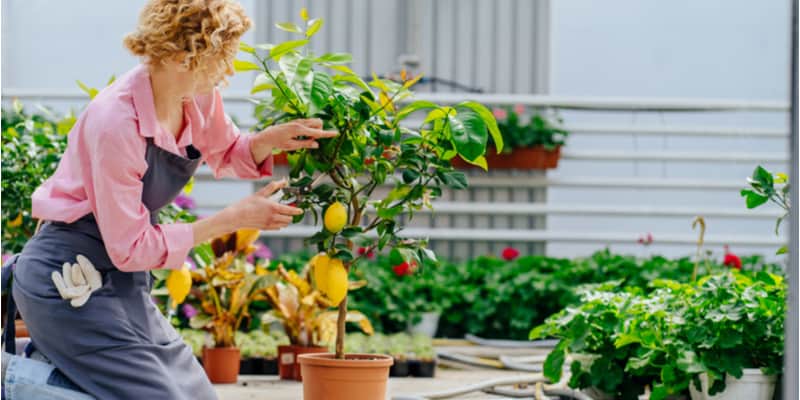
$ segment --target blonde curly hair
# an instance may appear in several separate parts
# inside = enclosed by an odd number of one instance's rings
[[[206,80],[213,85],[227,83],[225,76],[233,73],[232,62],[238,50],[239,38],[251,27],[252,22],[238,2],[233,0],[150,0],[141,12],[136,30],[124,37],[124,45],[132,54],[142,57],[145,63],[154,66],[171,61],[179,62],[182,66],[195,73],[197,79]]]

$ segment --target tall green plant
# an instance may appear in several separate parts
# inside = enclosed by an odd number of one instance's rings
[[[340,134],[336,138],[321,140],[319,149],[304,149],[288,155],[292,187],[308,185],[320,174],[327,176],[331,182],[321,184],[297,204],[317,220],[320,212],[339,201],[347,207],[347,224],[339,233],[321,229],[306,241],[332,257],[340,259],[348,272],[361,256],[354,256],[352,250],[355,244],[373,250],[391,248],[391,258],[419,264],[425,259],[435,260],[434,252],[426,248],[426,240],[402,238],[396,219],[401,213],[410,216],[423,207],[432,208],[431,200],[441,195],[443,186],[459,189],[467,187],[466,176],[451,166],[449,160],[458,157],[487,169],[485,154],[488,135],[492,136],[501,152],[503,143],[495,120],[488,108],[468,100],[448,107],[422,100],[403,103],[412,97],[411,88],[420,77],[412,79],[403,72],[400,83],[375,76],[368,84],[346,65],[351,61],[351,55],[344,53],[313,54],[308,45],[323,24],[323,19],[309,19],[302,11],[303,22],[299,25],[289,22],[277,24],[279,28],[296,35],[297,39],[274,45],[239,46],[255,61],[237,60],[234,64],[237,71],[257,71],[252,93],[268,92],[270,96],[257,100],[255,111],[260,127],[301,118],[315,117],[324,120],[324,129],[336,129]],[[348,303],[346,298],[340,303],[336,352],[337,358],[343,358],[344,320]],[[428,112],[421,125],[410,127],[404,124],[410,115],[422,111]],[[393,188],[379,197],[375,190],[386,183]]]
[[[774,174],[759,165],[755,169],[751,177],[747,178],[751,189],[742,189],[740,193],[745,199],[746,205],[748,209],[753,209],[759,207],[768,202],[772,202],[782,208],[784,212],[776,221],[775,230],[775,234],[778,235],[780,226],[783,220],[789,215],[790,209],[790,202],[789,198],[790,188],[787,175],[783,173],[778,173]],[[783,245],[777,252],[777,254],[783,254],[787,252],[787,246]]]

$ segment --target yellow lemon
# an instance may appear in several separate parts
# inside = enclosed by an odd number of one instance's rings
[[[324,215],[324,225],[327,230],[332,233],[339,233],[347,223],[347,211],[344,205],[338,201],[329,206]]]
[[[19,213],[15,219],[7,222],[7,226],[13,228],[21,226],[21,225],[23,221],[23,217],[22,213]]]
[[[348,288],[348,275],[346,270],[343,265],[342,261],[338,259],[331,259],[328,265],[327,284],[327,288],[326,295],[334,305],[339,305],[347,294]]]
[[[179,269],[172,270],[167,278],[166,285],[169,295],[172,300],[172,304],[173,308],[184,302],[190,291],[192,286],[192,282],[191,273],[188,267],[185,265]]]
[[[313,271],[314,279],[317,287],[321,292],[326,293],[327,291],[327,284],[328,266],[331,259],[323,252],[316,255],[311,259],[310,263],[312,267]]]

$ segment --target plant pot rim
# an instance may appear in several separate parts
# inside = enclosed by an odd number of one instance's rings
[[[207,350],[212,351],[226,351],[231,352],[236,351],[240,351],[239,347],[234,346],[226,347],[205,347],[204,345],[203,350],[205,351]]]
[[[395,362],[391,356],[379,354],[351,353],[345,355],[346,359],[336,359],[334,353],[312,353],[310,354],[303,354],[298,356],[298,360],[301,365],[311,365],[325,367],[352,368],[364,368],[387,367],[391,366]]]

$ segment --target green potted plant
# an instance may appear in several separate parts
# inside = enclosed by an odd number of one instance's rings
[[[560,151],[569,133],[561,127],[562,119],[553,111],[535,109],[530,115],[527,123],[522,121],[527,109],[521,105],[510,107],[496,108],[492,112],[497,119],[498,126],[503,138],[503,151],[497,155],[491,151],[487,153],[487,163],[491,169],[551,169],[557,167],[560,156]],[[456,160],[453,164],[461,168],[470,168],[474,166]],[[495,145],[490,137],[489,146],[494,149]]]
[[[198,268],[190,271],[191,277],[192,293],[199,305],[198,313],[190,319],[189,324],[193,329],[204,329],[211,332],[214,346],[203,348],[203,365],[211,381],[215,383],[236,383],[240,365],[240,350],[236,342],[236,332],[251,318],[249,307],[252,302],[258,300],[266,300],[268,288],[272,287],[276,280],[275,274],[256,273],[255,267],[244,259],[256,249],[252,244],[258,238],[260,231],[251,229],[241,229],[196,247],[193,251]],[[172,298],[175,291],[182,291],[181,285],[170,286],[171,273],[166,284]]]
[[[338,309],[335,354],[308,354],[300,356],[305,399],[376,398],[385,396],[386,381],[392,360],[389,356],[344,354],[344,343],[347,300],[348,273],[362,257],[353,254],[355,245],[378,251],[387,249],[407,261],[419,264],[423,258],[435,259],[434,253],[425,248],[425,241],[400,237],[396,217],[402,213],[412,214],[441,194],[441,186],[465,188],[466,176],[451,166],[450,160],[457,157],[486,168],[485,150],[489,134],[493,135],[498,151],[502,150],[502,138],[490,111],[478,103],[466,101],[450,107],[443,107],[428,101],[414,101],[404,105],[399,103],[411,97],[410,87],[417,81],[402,74],[403,83],[375,78],[368,85],[344,64],[350,63],[351,55],[341,53],[313,54],[307,45],[323,23],[321,19],[309,20],[304,10],[302,24],[282,23],[278,27],[298,35],[299,39],[273,45],[240,46],[256,62],[236,60],[234,67],[239,71],[259,71],[252,92],[270,91],[271,96],[259,99],[255,109],[259,127],[300,118],[317,117],[324,121],[324,128],[338,130],[339,136],[321,141],[318,149],[301,150],[287,155],[292,187],[306,187],[321,176],[329,180],[312,188],[311,193],[294,201],[310,218],[323,215],[324,227],[306,241],[317,248],[319,258],[312,260],[314,284]],[[428,112],[424,122],[417,130],[400,124],[411,114],[423,110]],[[378,199],[375,189],[387,182],[394,187]],[[347,379],[332,379],[329,373],[350,375]]]
[[[389,373],[391,377],[407,377],[409,374],[409,366],[408,357],[411,350],[411,339],[407,334],[401,333],[390,335],[388,341],[387,355],[392,356],[394,362],[390,369]]]
[[[416,377],[432,378],[435,374],[436,364],[436,356],[431,337],[423,334],[418,334],[411,337],[411,359],[409,362],[409,375]]]

